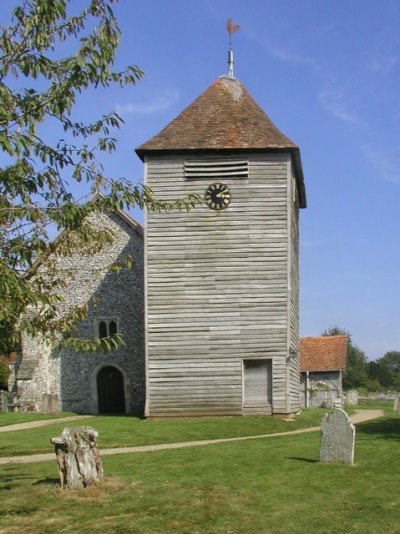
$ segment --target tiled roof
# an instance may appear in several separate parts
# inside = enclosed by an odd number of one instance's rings
[[[291,140],[281,133],[252,98],[238,79],[224,76],[219,78],[200,96],[158,134],[137,149],[138,153],[150,150],[234,149],[263,148],[295,148],[296,146]]]
[[[145,154],[152,153],[186,151],[228,151],[235,150],[248,151],[267,150],[290,151],[293,157],[294,166],[300,192],[301,208],[306,206],[304,182],[299,148],[277,128],[250,95],[246,89],[238,79],[227,76],[221,76],[203,93],[195,100],[159,133],[136,149],[137,154],[143,159]]]
[[[346,366],[346,361],[348,340],[348,336],[344,335],[336,336],[306,337],[300,339],[300,372],[311,371],[345,370]]]

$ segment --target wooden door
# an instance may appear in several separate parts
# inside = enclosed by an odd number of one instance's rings
[[[122,373],[116,368],[112,366],[102,367],[97,376],[98,403],[99,413],[125,413],[124,379]]]
[[[244,381],[243,404],[243,413],[250,414],[270,415],[272,410],[272,364],[271,360],[244,360]]]

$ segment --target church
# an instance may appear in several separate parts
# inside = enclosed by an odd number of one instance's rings
[[[109,354],[76,354],[65,349],[56,352],[41,345],[39,340],[24,340],[21,356],[16,366],[16,380],[20,406],[41,411],[75,411],[81,413],[127,413],[149,417],[240,415],[288,415],[299,411],[300,383],[299,329],[299,210],[306,207],[306,195],[299,148],[275,126],[234,75],[231,63],[228,74],[220,77],[159,133],[135,150],[144,164],[144,180],[158,198],[173,200],[193,192],[205,200],[191,211],[146,212],[144,228],[123,213],[101,216],[97,224],[113,225],[116,237],[115,243],[97,256],[69,258],[71,268],[79,266],[79,276],[71,280],[66,291],[67,299],[75,304],[89,303],[89,315],[79,328],[82,335],[106,335],[119,331],[126,341],[125,347]],[[111,274],[106,265],[128,254],[132,255],[134,268]]]

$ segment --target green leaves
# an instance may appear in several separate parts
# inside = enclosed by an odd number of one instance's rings
[[[58,343],[57,347],[58,349],[67,348],[72,349],[77,352],[87,353],[89,354],[95,352],[109,352],[117,350],[121,348],[125,345],[122,335],[117,333],[111,336],[102,338],[83,339],[71,337],[64,339]]]
[[[59,338],[61,331],[64,340],[81,350],[93,350],[93,343],[99,343],[99,350],[116,348],[116,338],[87,343],[72,339],[74,324],[85,316],[85,307],[61,315],[63,281],[59,274],[56,258],[62,255],[66,257],[76,253],[93,254],[111,242],[114,237],[107,231],[100,232],[90,225],[90,214],[102,210],[111,212],[136,206],[152,210],[191,209],[202,200],[192,195],[173,201],[155,199],[151,190],[127,179],[106,176],[99,160],[99,154],[115,152],[118,143],[112,131],[121,127],[123,119],[111,110],[87,124],[73,118],[77,96],[87,90],[115,85],[123,87],[134,84],[141,79],[143,72],[134,64],[120,70],[114,68],[120,32],[112,7],[116,0],[86,0],[86,5],[78,15],[75,10],[84,3],[71,0],[21,0],[21,5],[15,8],[11,25],[0,30],[0,328],[15,345],[19,329],[32,335],[41,335],[53,340]],[[46,123],[65,134],[61,139],[42,135]],[[82,183],[89,184],[89,194],[81,199],[81,189],[73,186]],[[64,230],[61,240],[51,241],[55,231]],[[60,50],[75,50],[75,54],[62,56]],[[97,202],[88,202],[88,198],[96,194]],[[127,266],[115,265],[111,269],[119,269]],[[25,87],[17,90],[22,82]]]

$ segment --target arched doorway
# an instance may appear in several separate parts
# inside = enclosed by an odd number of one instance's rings
[[[98,409],[100,413],[125,413],[125,405],[124,382],[122,373],[115,367],[111,366],[101,368],[97,375]]]

